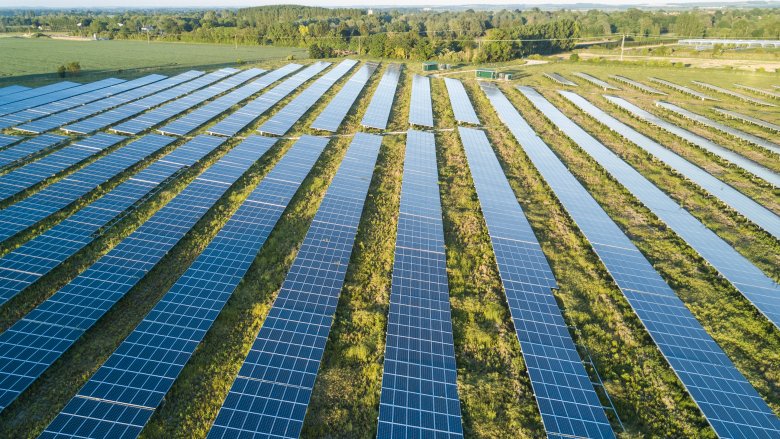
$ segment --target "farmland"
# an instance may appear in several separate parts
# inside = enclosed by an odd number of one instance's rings
[[[205,175],[264,127],[288,118],[289,130],[272,138],[276,142],[247,166],[204,207],[193,201],[187,225],[156,229],[164,250],[147,269],[114,297],[100,299],[112,303],[88,325],[79,322],[81,333],[0,411],[0,437],[34,437],[55,424],[94,379],[158,310],[200,259],[247,206],[274,205],[278,219],[250,234],[265,240],[224,294],[211,300],[224,302],[207,316],[193,309],[207,302],[191,299],[192,313],[209,324],[178,350],[188,355],[155,403],[135,404],[148,415],[138,429],[142,437],[205,437],[232,396],[245,359],[257,351],[256,336],[277,322],[278,297],[291,293],[288,283],[312,240],[309,234],[328,201],[361,132],[381,136],[381,143],[363,201],[347,263],[328,268],[344,276],[337,284],[332,324],[326,319],[324,345],[310,386],[300,429],[302,437],[376,437],[387,385],[386,347],[393,308],[393,286],[403,212],[409,128],[433,133],[440,214],[452,339],[451,354],[464,436],[480,438],[542,437],[552,429],[541,403],[536,361],[521,344],[532,326],[517,326],[518,302],[507,299],[509,282],[488,216],[489,199],[476,186],[478,168],[457,127],[472,127],[484,132],[513,196],[511,202],[520,205],[557,286],[540,293],[552,298],[552,313],[559,313],[573,347],[610,428],[619,437],[717,437],[724,429],[702,405],[704,395],[691,391],[681,363],[673,362],[658,328],[637,307],[636,299],[572,205],[538,160],[542,145],[572,174],[571,182],[594,198],[589,213],[612,221],[679,302],[713,341],[708,347],[729,360],[747,388],[755,390],[775,423],[780,411],[780,332],[771,312],[692,242],[613,174],[588,150],[515,87],[529,86],[698,222],[776,287],[780,279],[780,243],[776,235],[734,208],[722,193],[709,193],[698,181],[615,132],[557,92],[564,88],[581,96],[613,118],[739,192],[775,217],[780,216],[780,191],[774,185],[723,157],[660,129],[610,103],[603,90],[573,74],[582,71],[620,88],[610,92],[777,175],[780,170],[779,154],[696,123],[654,105],[656,99],[669,102],[746,133],[777,143],[777,132],[724,117],[715,106],[780,125],[780,111],[695,86],[698,80],[780,105],[779,100],[735,88],[734,83],[777,92],[778,74],[758,71],[680,67],[654,62],[560,61],[532,64],[516,61],[479,66],[464,64],[448,71],[424,72],[419,64],[363,57],[345,75],[328,76],[343,59],[332,59],[320,72],[304,74],[314,64],[302,50],[128,41],[71,42],[34,39],[0,38],[0,50],[8,54],[0,85],[41,86],[59,81],[51,72],[57,63],[80,60],[83,75],[64,79],[87,83],[110,77],[134,79],[156,72],[170,77],[195,68],[209,73],[225,67],[274,69],[295,61],[303,66],[242,97],[231,93],[272,73],[264,72],[209,93],[210,89],[239,73],[225,71],[224,76],[124,117],[130,119],[157,112],[166,116],[118,143],[42,178],[0,202],[0,215],[69,181],[79,181],[79,171],[102,163],[173,121],[203,117],[203,122],[87,190],[84,194],[0,243],[0,263],[22,253],[28,244],[68,224],[68,219],[122,189],[133,177],[219,125],[238,127],[235,136],[212,136],[221,142],[126,209],[48,271],[28,269],[41,275],[0,305],[0,350],[6,349],[8,334],[31,324],[30,314],[50,303],[158,218],[195,184],[209,184]],[[299,177],[289,198],[247,202],[298,149],[309,135],[328,140],[323,151]],[[72,127],[113,107],[73,117],[50,132],[67,137],[64,143],[29,155],[0,168],[0,182],[88,137],[112,132],[119,120],[84,134]],[[358,91],[336,132],[311,129],[316,118],[331,109],[328,104],[353,83],[349,78],[370,61],[380,64]],[[385,128],[366,127],[362,120],[393,62],[402,65]],[[409,126],[414,74],[429,76],[434,126]],[[443,76],[460,80],[481,124],[466,124],[458,121]],[[540,139],[516,135],[517,125],[506,125],[507,115],[483,87],[491,82]],[[654,76],[715,97],[717,102],[703,101],[647,80]],[[513,73],[513,80],[476,81],[473,70],[480,66]],[[668,93],[657,97],[609,78],[618,74]],[[269,108],[238,121],[246,104],[265,99]],[[35,137],[17,121],[4,129],[4,135]],[[349,242],[349,232],[322,239],[320,246]],[[557,72],[578,85],[566,88],[543,74]],[[52,54],[45,63],[27,65],[31,51]],[[19,113],[27,110],[6,97],[0,107]],[[311,86],[320,92],[297,114],[289,109],[312,97]],[[228,109],[206,117],[207,110],[221,100]],[[279,91],[290,78],[298,78],[288,92]]]

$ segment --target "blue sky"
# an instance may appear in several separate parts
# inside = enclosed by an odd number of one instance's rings
[[[88,0],[0,0],[0,7],[94,7],[98,6],[109,7],[223,7],[255,6],[281,3],[288,4],[292,3],[321,6],[354,6],[365,7],[365,3],[355,0],[297,1],[293,0],[275,1],[249,0]],[[386,0],[378,0],[377,4],[393,5],[440,6],[459,4],[506,4],[511,5],[526,4],[559,4],[563,5],[586,2],[613,5],[626,5],[631,4],[660,6],[670,3],[688,3],[702,0],[589,0],[482,0],[468,0],[462,1],[454,0],[402,0],[398,1]],[[727,3],[739,0],[726,0],[722,3]]]

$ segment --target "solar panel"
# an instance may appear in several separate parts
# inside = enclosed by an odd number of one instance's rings
[[[254,343],[238,374],[209,434],[209,438],[262,437],[282,437],[295,438],[299,436],[346,272],[382,137],[357,132],[312,222],[290,270]]]
[[[780,93],[776,93],[772,91],[762,89],[755,87],[735,83],[734,85],[738,88],[749,91],[769,97],[775,99],[780,99]]]
[[[535,133],[497,87],[484,84],[482,86],[502,120],[520,143],[530,159],[584,235],[672,368],[717,434],[722,437],[773,437],[780,434],[780,420],[709,335],[636,247],[557,157]]]
[[[0,242],[5,240],[43,220],[49,216],[66,207],[121,173],[131,166],[135,165],[174,141],[175,138],[156,135],[149,135],[134,141],[109,153],[77,171],[18,202],[0,211]]]
[[[542,74],[549,79],[561,85],[568,86],[576,87],[577,84],[561,75],[557,73],[551,72]]]
[[[587,74],[583,72],[575,72],[574,75],[583,79],[584,79],[594,85],[601,88],[606,91],[611,90],[620,90],[619,87],[614,86],[602,80],[591,75]]]
[[[423,437],[462,438],[461,412],[457,388],[455,357],[449,298],[441,207],[439,192],[434,133],[409,130],[407,137],[400,207],[392,278],[377,438]]]
[[[20,125],[15,129],[36,133],[41,132],[35,129],[29,129],[28,124],[24,123],[81,106],[157,82],[166,78],[162,75],[152,74],[133,80],[122,82],[114,85],[35,107],[10,114],[0,117],[0,128],[7,128],[13,126]]]
[[[308,139],[299,140],[255,189],[190,267],[61,412],[43,434],[61,437],[87,437],[97,434],[106,437],[136,438],[183,368],[244,275],[291,199],[319,156],[327,141],[319,138],[313,142]],[[253,136],[247,140],[266,150],[275,143],[275,139]]]
[[[0,149],[4,148],[7,146],[17,142],[22,138],[18,136],[6,135],[4,134],[0,134]]]
[[[33,97],[15,102],[0,105],[0,115],[5,115],[49,103],[65,99],[74,96],[100,89],[103,89],[126,81],[115,78],[108,78],[102,80],[56,91],[44,95]]]
[[[763,229],[778,231],[778,218],[773,212],[738,191],[677,154],[638,132],[609,115],[580,96],[573,93],[560,91],[563,96],[586,113],[607,127],[633,143],[681,174],[730,207]]]
[[[0,105],[4,105],[9,103],[16,102],[27,99],[40,96],[73,87],[81,86],[83,84],[67,81],[63,81],[56,83],[21,91],[0,98]]]
[[[10,147],[0,151],[0,169],[5,167],[10,168],[16,165],[20,161],[39,154],[48,150],[69,140],[67,137],[56,135],[45,134],[39,136],[31,137]]]
[[[235,147],[125,239],[72,281],[0,335],[0,410],[6,407],[161,260],[167,253],[258,158],[262,153],[251,141]]]
[[[763,120],[732,111],[720,108],[714,107],[713,106],[713,110],[725,116],[730,118],[739,120],[745,123],[752,124],[771,131],[776,132],[780,132],[780,126]]]
[[[198,136],[153,163],[117,186],[107,194],[65,219],[60,223],[0,258],[0,304],[4,303],[83,248],[125,216],[133,211],[135,207],[164,186],[186,168],[195,164],[221,144],[221,139],[208,136]]]
[[[110,110],[62,127],[65,132],[73,133],[86,134],[100,130],[137,115],[155,107],[214,83],[234,73],[236,69],[222,69],[205,75],[199,71],[193,71],[182,74],[190,76],[189,80],[171,88],[166,89],[139,100],[124,104]]]
[[[390,64],[383,75],[377,87],[361,122],[363,126],[382,130],[386,129],[400,75],[401,69],[401,65],[397,64]]]
[[[619,81],[637,89],[646,93],[666,96],[668,94],[657,89],[633,80],[623,76],[617,75],[610,75],[610,78]]]
[[[656,101],[655,104],[660,107],[673,112],[695,122],[715,129],[738,139],[769,150],[776,153],[780,154],[780,145],[762,138],[714,121],[706,117],[667,102],[660,101]]]
[[[748,172],[763,179],[776,187],[780,187],[780,176],[773,171],[733,151],[696,134],[675,125],[659,117],[640,108],[624,99],[614,96],[604,95],[607,100],[617,106],[627,111],[634,116],[679,137],[689,143],[705,150],[717,156],[726,161],[734,164]]]
[[[415,74],[413,77],[409,115],[409,124],[427,127],[434,127],[430,83],[430,79],[426,76],[422,76]]]
[[[444,80],[456,121],[462,123],[466,123],[476,125],[480,125],[479,119],[473,107],[466,91],[463,85],[459,80],[445,77]]]
[[[614,434],[569,332],[552,290],[557,284],[551,269],[516,197],[483,131],[460,127],[460,134],[488,230],[513,322],[546,432],[550,437],[615,438]]]
[[[77,141],[50,154],[38,160],[18,168],[0,177],[0,200],[6,200],[88,158],[126,139],[126,137],[109,134],[100,133],[94,136]]]
[[[200,76],[202,72],[190,71],[173,77],[160,80],[147,85],[130,90],[83,105],[38,119],[18,127],[18,129],[36,133],[46,132],[75,122],[105,111],[178,85],[190,80],[194,77]]]
[[[331,64],[326,62],[316,62],[261,95],[207,130],[211,134],[225,136],[234,136],[291,93],[298,87],[318,74],[327,68]]]
[[[691,96],[701,100],[708,100],[717,101],[719,100],[703,93],[701,93],[688,87],[684,86],[662,79],[653,77],[647,78],[652,82],[666,86],[680,92]]]
[[[284,76],[301,68],[299,64],[288,64],[282,67],[264,75],[259,79],[237,89],[213,101],[158,129],[162,133],[168,133],[183,136],[193,131],[256,93],[264,89]]]
[[[776,105],[754,97],[745,95],[740,93],[707,83],[699,81],[691,81],[695,84],[701,87],[723,94],[748,102],[757,105],[764,106],[768,106],[775,107]]]
[[[0,88],[0,97],[5,97],[9,95],[23,91],[29,90],[31,88],[19,85],[10,85],[12,86],[8,86]]]
[[[240,85],[249,80],[262,74],[265,70],[253,68],[241,71],[214,84],[151,110],[112,128],[112,130],[119,133],[138,134],[182,113],[189,110],[202,103]]]
[[[291,101],[287,105],[265,122],[258,128],[258,132],[280,136],[286,134],[289,130],[335,83],[357,64],[357,61],[348,59],[343,61],[335,67],[316,80]]]
[[[310,128],[314,129],[332,132],[336,132],[357,98],[378,66],[378,63],[366,62],[360,68],[349,80],[336,95],[312,124]]]

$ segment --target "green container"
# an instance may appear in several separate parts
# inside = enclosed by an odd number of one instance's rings
[[[424,62],[422,66],[424,72],[425,71],[433,71],[438,70],[438,63],[434,62]]]
[[[496,74],[495,70],[489,69],[477,69],[476,72],[476,77],[478,78],[495,79],[496,75]]]

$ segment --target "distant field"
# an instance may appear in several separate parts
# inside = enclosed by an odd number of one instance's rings
[[[81,80],[93,80],[100,76],[136,75],[141,71],[147,70],[167,74],[188,69],[212,70],[216,68],[235,65],[238,60],[249,63],[285,58],[291,54],[297,59],[307,57],[307,50],[296,48],[245,46],[236,47],[221,45],[153,42],[149,44],[141,41],[68,41],[43,38],[32,39],[28,38],[8,37],[0,39],[0,52],[3,58],[0,67],[0,84],[12,83],[34,85],[55,80],[57,67],[63,63],[78,61],[82,66]]]

